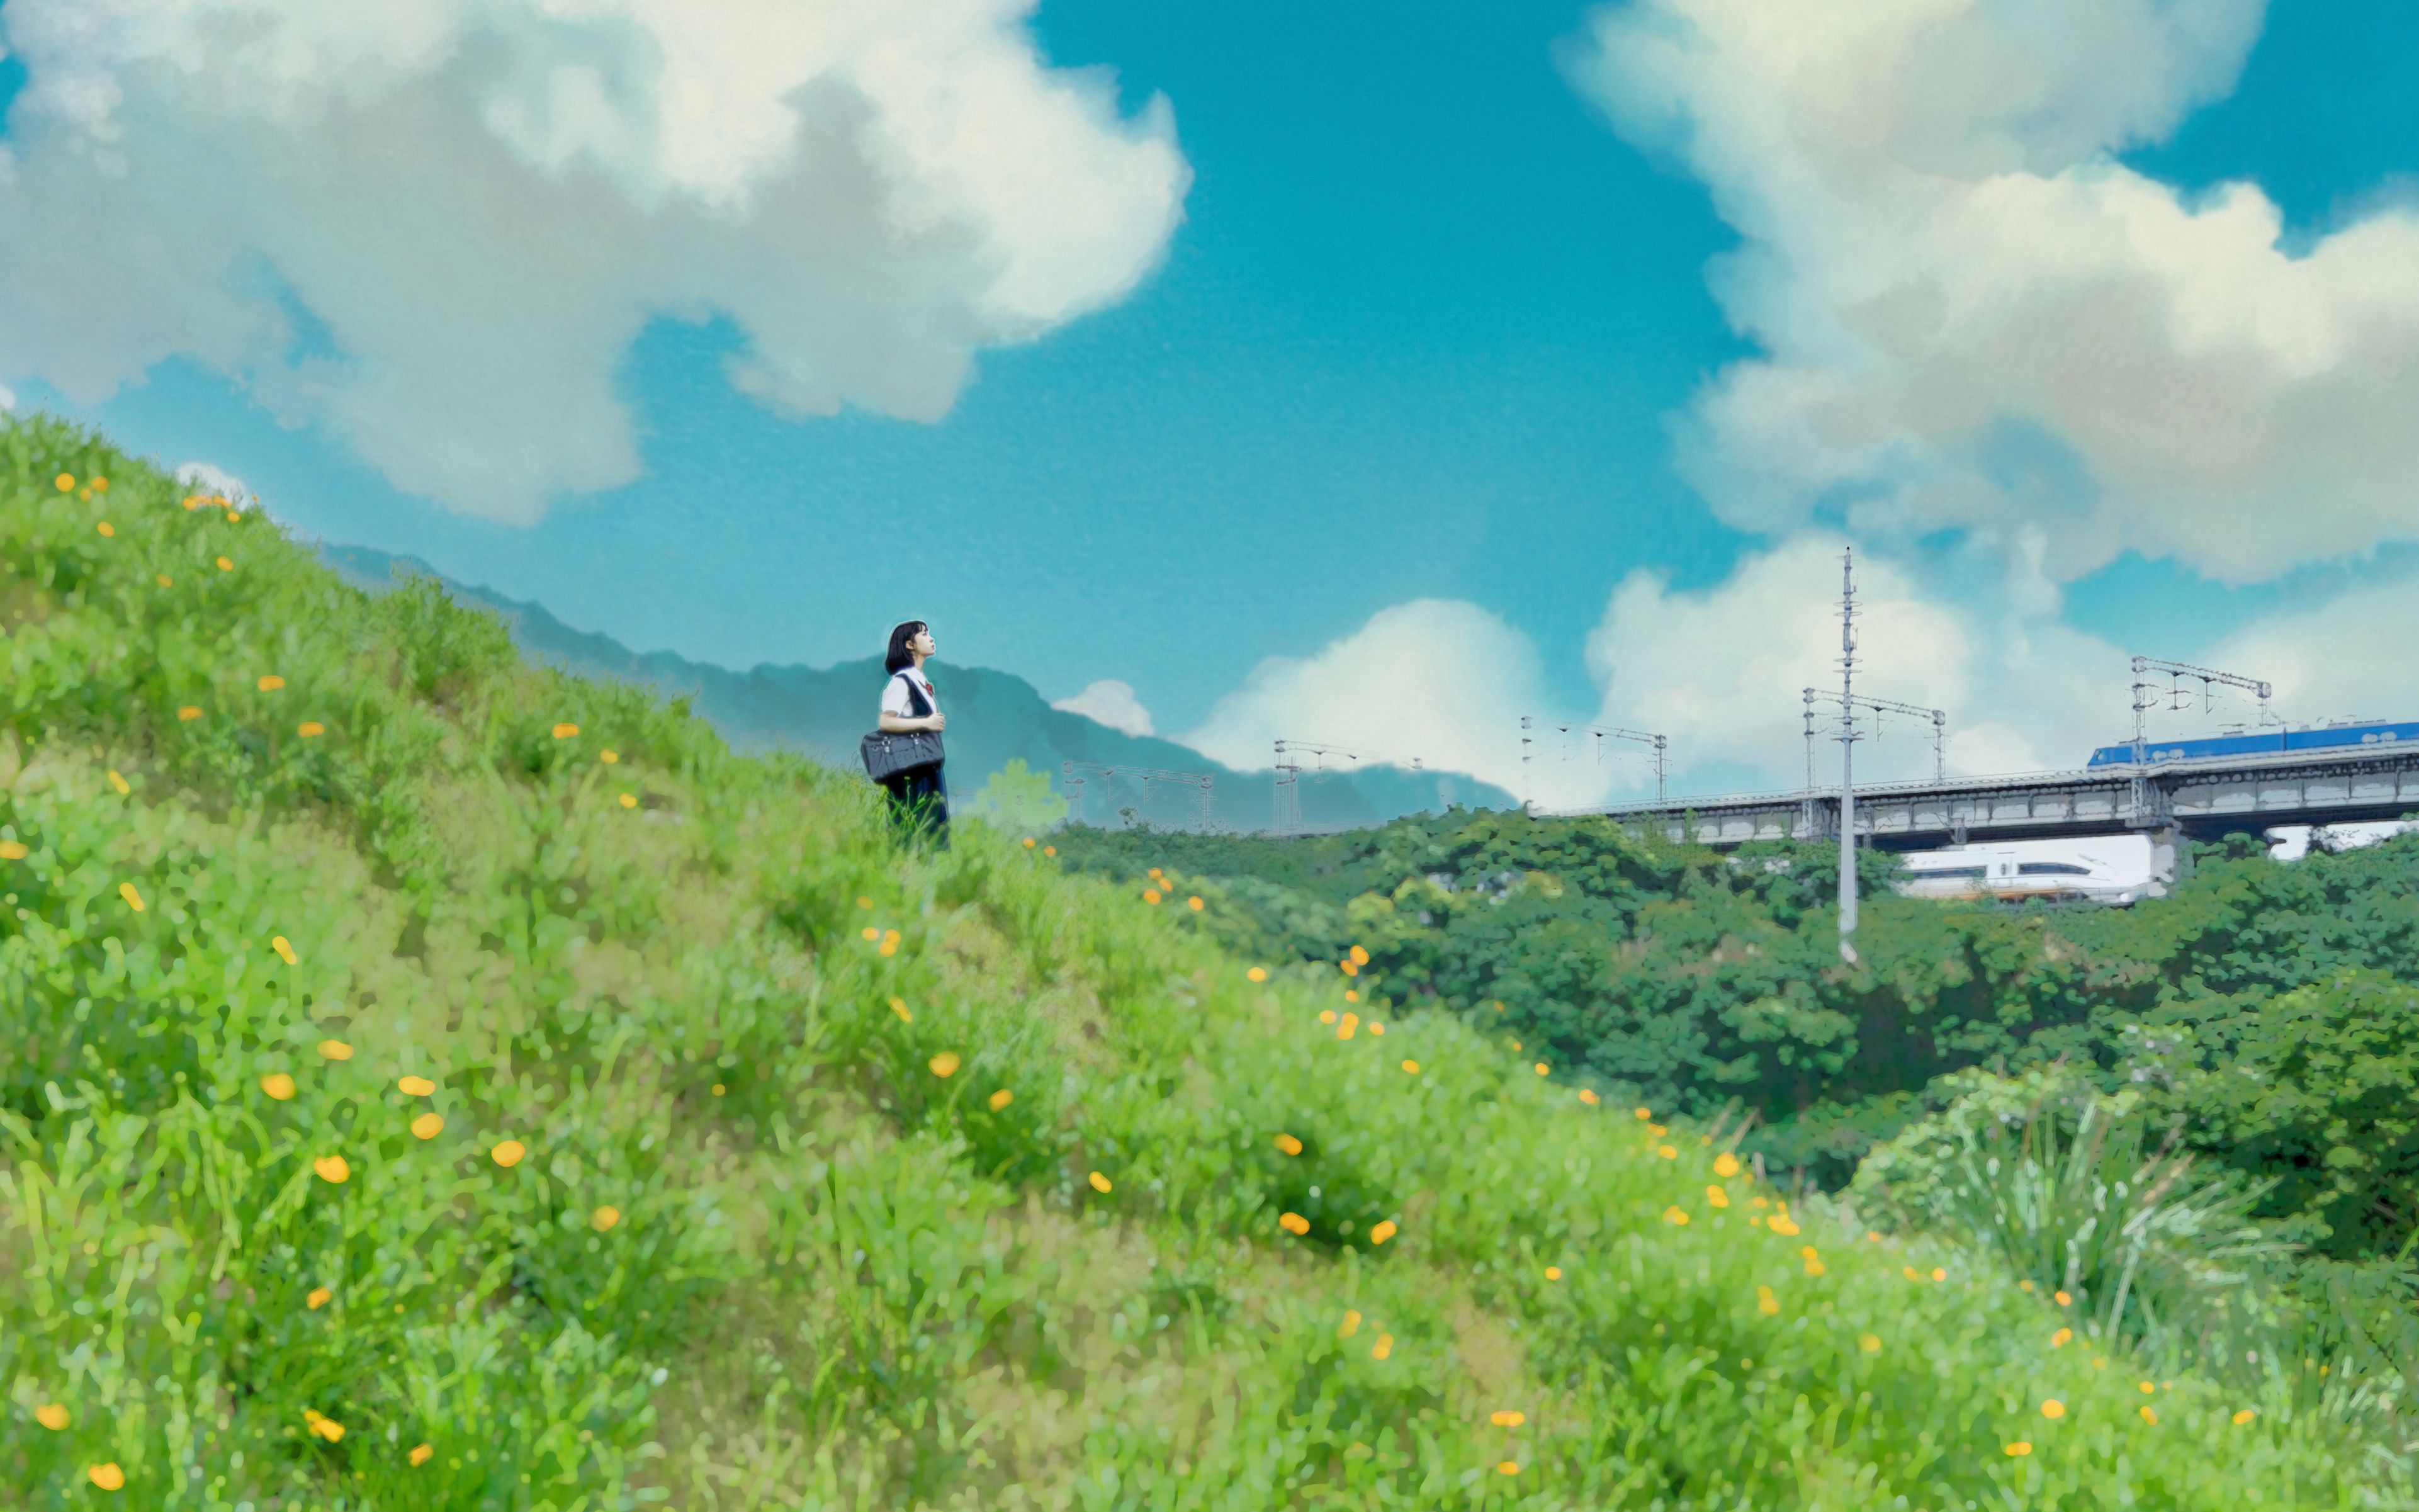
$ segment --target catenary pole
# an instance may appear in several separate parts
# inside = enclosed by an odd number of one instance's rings
[[[1841,957],[1851,965],[1858,961],[1853,941],[1857,923],[1857,889],[1852,758],[1856,733],[1856,701],[1853,688],[1856,644],[1854,627],[1856,606],[1853,578],[1853,547],[1843,550],[1841,627],[1841,673],[1840,741],[1841,748],[1841,781],[1840,811],[1838,904]]]

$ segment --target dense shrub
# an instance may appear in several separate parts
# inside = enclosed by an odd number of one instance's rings
[[[1361,832],[1292,841],[1071,828],[1055,837],[1070,869],[1137,883],[1153,865],[1208,903],[1199,926],[1238,949],[1334,967],[1355,945],[1370,953],[1364,978],[1405,1001],[1433,1004],[1506,1029],[1610,1088],[1704,1119],[1737,1101],[1759,1119],[1747,1147],[1830,1188],[1845,1183],[1864,1151],[1922,1112],[1934,1079],[1971,1066],[2015,1072],[2057,1061],[2092,1067],[2112,1084],[2135,1055],[2145,1025],[2219,1043],[2275,995],[2360,969],[2419,980],[2419,836],[2281,866],[2246,841],[2201,848],[2196,867],[2171,897],[2122,910],[1941,904],[1889,895],[1890,858],[1866,852],[1858,967],[1840,964],[1831,896],[1835,849],[1761,844],[1726,856],[1640,839],[1605,821],[1459,811]]]

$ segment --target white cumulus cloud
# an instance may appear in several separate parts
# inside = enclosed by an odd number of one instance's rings
[[[2282,242],[2280,211],[2256,185],[2234,183],[2196,199],[2117,163],[2115,153],[2167,134],[2195,107],[2229,90],[2262,23],[2263,0],[1637,0],[1599,11],[1565,64],[1626,137],[1672,156],[1704,181],[1743,244],[1716,265],[1711,286],[1734,325],[1764,350],[1718,376],[1682,425],[1682,465],[1726,519],[1774,533],[1841,517],[1863,532],[1963,526],[2034,554],[2053,581],[2074,578],[2130,548],[2229,579],[2253,579],[2419,532],[2419,212],[2388,205],[2296,250]]]
[[[1414,600],[1380,610],[1357,630],[1303,657],[1271,657],[1253,670],[1241,687],[1220,699],[1198,728],[1177,738],[1229,766],[1249,770],[1271,767],[1277,738],[1347,748],[1369,762],[1463,772],[1518,793],[1521,783],[1518,720],[1547,706],[1537,650],[1528,639],[1499,617],[1471,602]]]
[[[784,413],[824,416],[847,406],[927,421],[949,409],[980,347],[1028,339],[1121,297],[1156,264],[1179,218],[1189,177],[1163,100],[1125,119],[1107,77],[1046,68],[1025,26],[1033,0],[397,0],[369,7],[312,0],[8,0],[0,33],[26,70],[0,188],[0,372],[38,376],[84,404],[177,356],[237,378],[287,419],[324,425],[404,488],[499,520],[533,520],[553,499],[627,483],[639,471],[632,420],[616,388],[616,364],[651,317],[727,317],[745,340],[730,380]]]
[[[2373,718],[2400,722],[2419,718],[2419,668],[2403,650],[2419,639],[2419,574],[2404,569],[2350,587],[2319,603],[2272,611],[2238,627],[2208,655],[2214,665],[2273,683],[2275,711],[2296,725],[2334,719]]]
[[[179,485],[188,488],[201,489],[230,501],[242,501],[253,498],[252,491],[242,479],[213,464],[200,461],[190,461],[177,467],[174,475]]]
[[[1726,580],[1703,591],[1674,592],[1660,574],[1635,571],[1617,586],[1588,645],[1589,666],[1602,692],[1604,720],[1667,735],[1675,770],[1745,766],[1780,785],[1796,787],[1804,776],[1804,690],[1839,687],[1841,542],[1810,533],[1772,551],[1744,558]],[[1967,695],[1973,645],[1958,615],[1921,595],[1905,569],[1861,553],[1857,579],[1860,602],[1857,688],[1868,695],[1927,708],[1962,709]],[[1921,777],[1932,767],[1930,726],[1897,718],[1885,721],[1881,742],[1858,749],[1878,775]],[[1817,752],[1820,780],[1836,781],[1836,744]],[[1836,706],[1819,717],[1836,721]]]
[[[1132,686],[1120,680],[1107,679],[1093,682],[1072,697],[1051,703],[1053,708],[1084,716],[1099,723],[1131,735],[1148,736],[1155,733],[1152,717],[1148,710],[1140,702]]]
[[[1586,645],[1587,683],[1571,688],[1548,686],[1534,642],[1495,614],[1471,603],[1427,600],[1397,605],[1307,656],[1270,658],[1181,740],[1232,766],[1266,769],[1275,738],[1339,745],[1384,759],[1471,773],[1552,810],[1640,800],[1653,795],[1653,767],[1637,745],[1592,736],[1591,724],[1666,735],[1672,796],[1796,790],[1805,780],[1804,689],[1837,689],[1841,538],[1811,532],[1741,558],[1722,580],[1683,590],[1659,572],[1636,570],[1616,584]],[[1980,550],[1907,559],[1862,549],[1857,554],[1859,692],[1947,715],[1946,765],[1950,778],[2080,769],[2095,748],[2125,741],[2132,730],[2130,649],[2064,623],[2056,589]],[[2376,650],[2419,640],[2419,570],[2405,570],[2249,621],[2197,658],[2273,682],[2275,710],[2296,725],[2347,717],[2419,718],[2419,671]],[[1856,765],[1862,782],[1929,779],[1935,764],[1930,721],[1897,715],[1861,721]],[[2213,734],[2256,717],[2251,701],[2223,694],[2212,707],[2159,708],[2149,720],[2153,738]],[[1833,706],[1820,709],[1813,779],[1825,788],[1839,780]],[[1521,716],[1534,717],[1525,767],[1519,744]]]

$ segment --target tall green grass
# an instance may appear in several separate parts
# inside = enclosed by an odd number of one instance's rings
[[[1990,1256],[1918,1236],[1887,1239],[1753,1181],[1709,1133],[1595,1102],[1560,1068],[1442,1015],[1398,1017],[1330,969],[1250,970],[1200,937],[1179,900],[1066,879],[1022,838],[967,825],[949,853],[901,852],[861,784],[787,760],[739,760],[682,710],[519,664],[495,626],[418,584],[375,598],[341,587],[255,512],[198,501],[88,435],[39,419],[0,429],[0,1485],[23,1506],[297,1507],[2111,1507],[2359,1506],[2401,1495],[2398,1473],[2293,1398],[2181,1373],[2143,1396],[2126,1353],[2063,1345],[2064,1315]]]

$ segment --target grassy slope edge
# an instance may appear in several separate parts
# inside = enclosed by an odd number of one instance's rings
[[[736,758],[683,710],[521,665],[495,625],[421,586],[374,599],[341,586],[259,517],[201,502],[83,432],[39,419],[0,429],[0,1480],[33,1508],[86,1504],[116,1473],[130,1505],[185,1507],[1087,1506],[2303,1506],[2363,1504],[2374,1488],[2289,1393],[2245,1402],[2189,1378],[2151,1383],[1976,1258],[1920,1242],[1872,1242],[1829,1207],[1785,1212],[1697,1134],[1582,1102],[1569,1084],[1442,1014],[1358,1025],[1337,977],[1287,969],[1263,982],[1134,892],[1059,877],[1013,839],[970,828],[946,856],[901,856],[859,784],[792,762]]]

